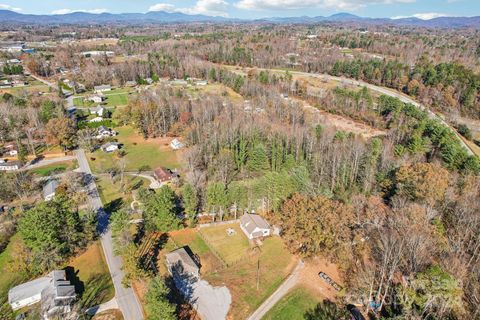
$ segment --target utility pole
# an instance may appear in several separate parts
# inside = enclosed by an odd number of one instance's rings
[[[257,292],[259,289],[259,284],[260,268],[260,262],[258,257],[257,264]]]

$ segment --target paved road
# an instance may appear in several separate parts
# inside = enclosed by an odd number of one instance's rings
[[[469,155],[474,155],[473,151],[461,138],[459,133],[448,123],[441,117],[425,106],[417,102],[408,96],[392,89],[378,86],[358,80],[350,79],[349,78],[332,76],[327,74],[311,73],[296,71],[289,71],[289,74],[316,78],[324,80],[329,80],[355,86],[364,86],[373,91],[386,95],[397,98],[405,103],[410,103],[422,110],[425,110],[430,118],[437,120],[452,130],[463,148],[467,151]],[[245,70],[266,70],[277,73],[285,73],[286,70],[258,68],[242,68]],[[230,71],[244,73],[240,70],[230,68]]]
[[[121,281],[124,277],[124,273],[122,270],[122,261],[120,257],[114,255],[112,236],[111,231],[108,227],[108,217],[103,210],[103,205],[85,154],[83,150],[76,150],[75,153],[78,163],[80,171],[87,174],[87,192],[89,196],[89,202],[91,207],[98,212],[99,228],[102,234],[101,241],[104,252],[115,289],[115,298],[125,320],[141,320],[144,318],[140,304],[132,288],[124,288]]]
[[[27,170],[44,166],[60,162],[63,162],[72,160],[76,158],[75,156],[62,156],[64,157],[48,158],[42,159],[32,163],[31,162],[22,168],[22,170]]]
[[[280,286],[261,306],[252,314],[246,320],[261,320],[264,315],[284,296],[296,285],[300,272],[303,269],[304,265],[303,261],[300,260],[295,268],[291,274]]]

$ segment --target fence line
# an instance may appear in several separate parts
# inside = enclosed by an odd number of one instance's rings
[[[240,222],[240,219],[235,219],[237,220],[229,220],[214,222],[199,224],[198,223],[197,227],[202,228],[213,226],[225,225],[227,224],[236,223]]]

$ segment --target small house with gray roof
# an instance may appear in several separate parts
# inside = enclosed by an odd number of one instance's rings
[[[271,227],[267,221],[260,216],[255,214],[244,214],[240,219],[240,226],[243,232],[244,232],[248,239],[252,240],[258,238],[270,236],[271,232]]]

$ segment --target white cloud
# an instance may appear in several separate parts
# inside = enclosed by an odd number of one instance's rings
[[[225,17],[229,15],[227,13],[228,3],[224,0],[198,0],[193,7],[179,8],[171,4],[165,3],[159,3],[154,5],[150,7],[148,11],[163,11],[171,13],[174,12],[178,12],[191,15],[198,14],[213,16],[221,16]]]
[[[22,8],[14,7],[10,5],[6,4],[0,4],[0,10],[4,10],[17,11],[22,11]]]
[[[305,0],[301,1],[295,0],[241,0],[234,4],[238,8],[248,10],[288,10],[303,9],[313,7],[318,7],[343,10],[351,10],[360,8],[372,4],[382,4],[405,3],[412,3],[417,0]]]
[[[174,5],[165,3],[159,3],[152,6],[147,10],[150,11],[162,11],[170,13],[175,12],[177,10]]]
[[[397,19],[412,18],[412,17],[424,20],[428,20],[440,17],[453,16],[442,13],[436,13],[432,12],[430,13],[419,13],[407,16],[399,16],[391,17],[391,19]]]
[[[77,12],[82,12],[86,13],[99,14],[103,13],[108,12],[108,9],[103,8],[99,8],[97,9],[60,9],[52,11],[51,14],[54,14],[59,15],[72,13]]]

